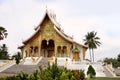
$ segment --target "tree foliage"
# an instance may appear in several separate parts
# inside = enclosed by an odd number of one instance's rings
[[[108,64],[112,64],[111,63],[113,60],[113,58],[105,58],[104,61],[104,63]]]
[[[120,62],[120,53],[117,58],[117,61]]]
[[[79,77],[81,80],[85,80],[85,75],[84,70],[80,70],[79,73]]]
[[[0,40],[2,40],[7,37],[8,34],[6,29],[5,28],[0,26]]]
[[[21,58],[21,53],[20,52],[16,52],[18,53],[12,56],[13,57],[14,57],[16,61],[16,64],[19,64],[22,57]]]
[[[2,44],[4,45],[0,46],[0,58],[1,60],[5,60],[9,59],[8,50],[7,46],[5,45],[7,44]]]
[[[96,74],[96,73],[93,67],[92,66],[91,64],[88,68],[87,75],[91,77],[90,78],[94,77]]]
[[[104,61],[103,59],[104,63],[109,64],[113,64],[111,65],[115,68],[120,67],[120,54],[116,57],[118,58],[105,58]]]
[[[20,54],[22,53],[18,52],[16,58],[16,63],[19,64],[21,59],[21,55]]]

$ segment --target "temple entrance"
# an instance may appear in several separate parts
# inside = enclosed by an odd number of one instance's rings
[[[54,45],[55,47],[54,42],[53,40],[46,41],[48,40],[42,40],[41,47],[41,55],[44,57],[52,57],[54,54]]]
[[[77,47],[73,49],[73,60],[78,61],[80,60],[80,56],[79,55],[80,51]]]
[[[80,60],[79,53],[78,52],[74,52],[73,56],[73,60],[78,61]]]

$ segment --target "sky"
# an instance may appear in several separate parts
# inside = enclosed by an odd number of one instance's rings
[[[95,50],[95,60],[99,60],[105,58],[105,57],[114,58],[120,53],[120,4],[120,0],[0,0],[0,26],[2,26],[6,28],[8,32],[8,37],[2,41],[0,41],[0,45],[5,43],[8,47],[9,54],[13,54],[20,50],[17,49],[18,46],[22,45],[22,41],[26,40],[27,39],[35,32],[34,29],[41,21],[45,12],[47,6],[48,11],[49,11],[56,14],[57,18],[57,20],[61,25],[61,27],[67,35],[73,36],[75,41],[79,42],[80,44],[84,44],[83,39],[84,39],[86,34],[91,31],[95,31],[97,32],[97,36],[101,38],[100,42],[103,44]],[[86,54],[86,58],[89,58],[89,53],[87,50]]]

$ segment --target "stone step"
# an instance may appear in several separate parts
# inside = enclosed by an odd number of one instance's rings
[[[41,68],[46,68],[48,63],[48,59],[46,58],[42,58],[37,65],[29,65],[17,64],[19,65],[16,64],[5,70],[0,73],[0,74],[4,73],[2,74],[18,74],[22,72],[24,73],[31,74],[34,72],[34,71],[39,69],[39,66],[43,67]]]
[[[108,68],[107,70],[105,66],[104,68],[104,72],[107,78],[108,77],[113,77],[113,76],[108,70]]]

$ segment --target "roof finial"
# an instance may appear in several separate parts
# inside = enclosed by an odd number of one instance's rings
[[[46,8],[47,10],[47,6],[46,4]]]
[[[46,13],[48,11],[47,4],[46,6]]]
[[[72,39],[74,39],[74,35],[72,35]]]

